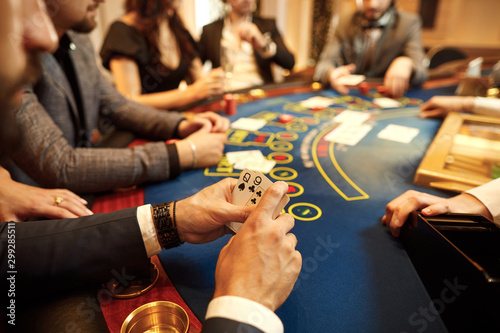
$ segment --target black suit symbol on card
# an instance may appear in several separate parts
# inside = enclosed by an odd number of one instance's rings
[[[262,191],[260,190],[256,192],[257,196],[260,197],[262,196]]]
[[[241,183],[238,187],[239,191],[243,191],[245,188],[245,183]]]
[[[256,198],[252,198],[251,200],[252,204],[256,204],[257,200]]]
[[[255,193],[255,186],[253,185],[251,186],[249,186],[248,190],[253,193],[254,191]]]

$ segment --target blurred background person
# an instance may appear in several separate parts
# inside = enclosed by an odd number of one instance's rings
[[[200,38],[202,61],[210,60],[214,68],[222,66],[226,74],[227,79],[226,90],[237,90],[274,82],[271,65],[276,64],[287,70],[291,70],[295,64],[294,56],[287,48],[278,30],[274,19],[266,19],[253,15],[257,5],[255,0],[223,0],[230,8],[224,17],[204,27]]]
[[[419,15],[396,9],[394,0],[363,0],[361,9],[345,17],[341,17],[330,39],[325,45],[315,70],[314,79],[330,85],[341,94],[348,94],[349,88],[338,82],[339,78],[352,74],[362,74],[369,78],[383,78],[383,85],[393,97],[400,97],[407,91],[410,85],[420,85],[427,80],[427,69],[424,65],[424,51],[421,35],[422,24]]]
[[[110,70],[115,80],[115,86],[119,92],[137,102],[162,109],[168,109],[177,108],[222,93],[224,74],[221,69],[214,69],[207,76],[203,72],[202,63],[199,57],[198,46],[186,28],[178,12],[181,0],[126,0],[125,5],[126,14],[111,25],[103,43],[100,53],[104,67]],[[190,85],[178,87],[186,79]]]

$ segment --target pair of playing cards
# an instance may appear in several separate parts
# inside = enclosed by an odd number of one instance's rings
[[[232,203],[241,206],[253,206],[258,204],[266,191],[273,183],[273,182],[260,172],[256,171],[252,171],[248,169],[244,169],[241,174],[235,187],[232,193]],[[285,194],[273,212],[273,220],[277,217],[289,201],[289,197]],[[228,222],[226,226],[236,233],[244,223],[234,222]]]

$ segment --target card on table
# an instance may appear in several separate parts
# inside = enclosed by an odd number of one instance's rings
[[[352,75],[348,75],[340,77],[336,80],[337,83],[342,85],[351,86],[355,86],[364,81],[367,78],[363,75],[359,75],[351,74]]]
[[[360,124],[364,122],[369,119],[370,119],[371,115],[370,113],[362,112],[358,111],[344,110],[333,118],[333,121],[339,123],[343,123],[348,122]]]
[[[307,108],[314,109],[322,109],[327,107],[333,104],[333,99],[329,97],[317,96],[309,98],[308,99],[300,102],[300,106],[301,105]]]
[[[234,169],[238,169],[242,170],[246,168],[256,171],[259,171],[265,173],[269,173],[273,169],[276,164],[276,161],[266,159],[260,150],[247,150],[245,151],[227,152],[226,157],[229,163],[233,164]]]
[[[328,141],[346,145],[355,146],[373,127],[372,125],[364,124],[349,122],[344,122],[330,132],[325,136],[325,140]]]
[[[250,131],[256,131],[265,126],[267,122],[267,121],[263,119],[247,118],[240,118],[231,124],[231,128],[233,128]]]
[[[377,105],[381,108],[396,108],[401,106],[401,104],[397,101],[393,99],[385,97],[380,97],[382,98],[375,98],[373,99],[373,103]]]
[[[416,128],[414,128],[393,124],[388,124],[383,130],[378,133],[377,137],[382,139],[399,142],[404,143],[409,143],[419,134],[420,130]]]
[[[265,192],[265,191],[274,183],[260,172],[252,171],[248,169],[244,169],[241,174],[235,187],[232,193],[232,203],[236,205],[245,206],[257,205],[259,203]],[[273,213],[273,220],[277,217],[289,201],[289,197],[285,194],[281,200]],[[226,224],[236,234],[244,223],[234,222],[230,222]]]

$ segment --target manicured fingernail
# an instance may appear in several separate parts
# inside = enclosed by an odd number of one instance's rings
[[[91,210],[87,209],[86,210],[89,215],[93,215],[94,214]]]
[[[425,214],[431,214],[431,209],[427,208],[426,208],[421,211]]]

